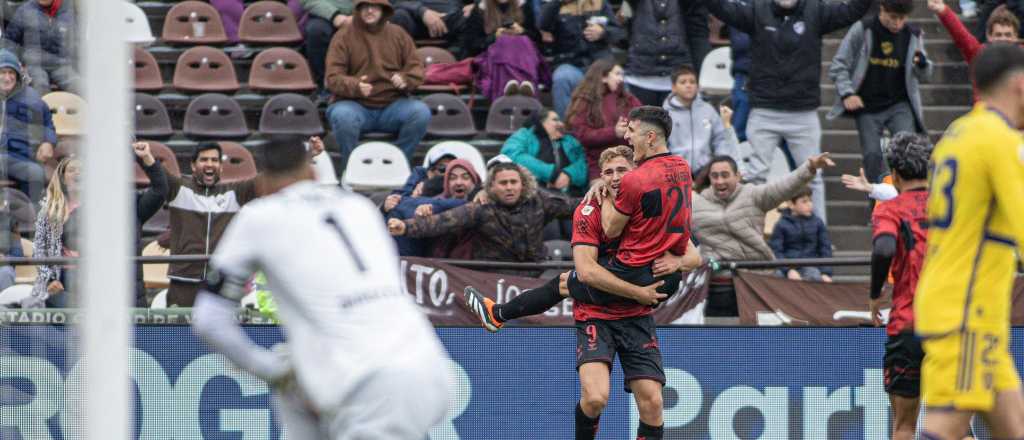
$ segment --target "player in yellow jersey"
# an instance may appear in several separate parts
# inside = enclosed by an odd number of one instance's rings
[[[1016,267],[1016,252],[1024,243],[1024,139],[1018,130],[1024,125],[1024,48],[1007,44],[992,44],[983,49],[973,66],[973,78],[981,99],[971,112],[953,122],[933,152],[928,205],[929,231],[928,250],[915,298],[915,330],[924,341],[925,357],[922,368],[922,400],[928,408],[922,440],[950,440],[962,438],[974,412],[987,419],[994,439],[1024,439],[1024,396],[1009,348],[1011,289]]]

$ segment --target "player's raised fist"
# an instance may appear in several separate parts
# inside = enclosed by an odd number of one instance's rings
[[[391,235],[396,236],[403,236],[406,231],[406,227],[405,222],[399,219],[390,219],[387,224],[388,230]]]
[[[928,9],[937,14],[941,13],[945,10],[946,6],[943,0],[928,0],[927,5]]]

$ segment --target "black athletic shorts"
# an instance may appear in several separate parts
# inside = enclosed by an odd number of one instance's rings
[[[884,379],[885,389],[889,394],[910,398],[917,398],[920,394],[920,372],[924,354],[920,340],[911,332],[903,332],[895,336],[888,336],[885,348],[884,363]]]
[[[671,296],[677,292],[682,281],[682,274],[678,272],[658,278],[654,278],[651,265],[640,267],[631,267],[623,264],[614,258],[601,258],[598,262],[614,275],[620,279],[635,285],[642,286],[650,285],[663,279],[665,283],[657,291]],[[575,301],[602,306],[630,302],[634,302],[634,300],[602,291],[580,282],[574,271],[570,276],[567,283],[570,295]]]
[[[600,320],[576,321],[577,345],[577,369],[586,362],[604,362],[612,369],[614,357],[617,353],[625,375],[625,391],[631,392],[629,381],[637,379],[650,379],[665,384],[665,377],[653,317],[649,315],[618,320]]]

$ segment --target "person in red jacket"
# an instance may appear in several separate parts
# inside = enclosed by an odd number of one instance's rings
[[[627,144],[623,138],[626,131],[626,117],[631,110],[641,105],[639,99],[625,90],[624,83],[624,70],[612,59],[606,58],[595,61],[588,69],[582,81],[573,93],[566,117],[571,134],[582,144],[586,153],[588,168],[588,182],[598,178],[600,173],[598,162],[601,152],[610,147]]]
[[[972,66],[974,58],[984,46],[964,25],[957,17],[954,11],[945,4],[943,0],[928,0],[927,4],[929,9],[934,12],[951,37],[956,46],[969,66]],[[986,37],[988,42],[1006,42],[1013,43],[1018,42],[1020,23],[1017,17],[1004,6],[1000,6],[991,14],[986,24]],[[973,89],[973,99],[977,102],[977,90]]]

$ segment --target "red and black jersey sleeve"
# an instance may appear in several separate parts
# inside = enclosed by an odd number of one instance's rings
[[[576,209],[573,216],[573,231],[571,245],[590,245],[600,247],[603,242],[603,231],[601,221],[601,211],[600,206],[594,200],[586,204],[580,204]]]
[[[883,235],[890,235],[894,237],[899,237],[900,225],[899,207],[900,199],[895,199],[877,204],[872,215],[872,237],[873,239]]]
[[[635,170],[624,175],[621,180],[619,189],[614,202],[614,206],[622,215],[631,216],[640,208],[642,197],[644,190],[641,186],[643,179],[641,173]]]

